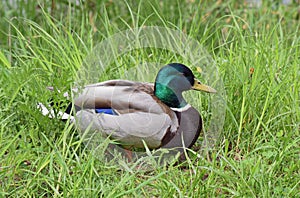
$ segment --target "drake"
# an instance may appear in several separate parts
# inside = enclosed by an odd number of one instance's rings
[[[200,114],[196,109],[186,102],[182,94],[184,91],[193,90],[198,90],[211,93],[216,93],[216,90],[206,85],[201,84],[195,77],[190,69],[185,65],[178,63],[171,63],[161,68],[156,77],[155,84],[130,81],[126,80],[111,80],[95,84],[85,86],[75,98],[72,105],[70,104],[66,113],[71,114],[70,108],[74,105],[76,112],[74,117],[75,125],[82,131],[88,130],[101,133],[104,137],[108,137],[117,141],[126,148],[144,148],[144,142],[149,149],[164,148],[182,148],[186,147],[190,148],[197,140],[202,129],[202,120]],[[44,115],[49,113],[42,104],[42,108]]]

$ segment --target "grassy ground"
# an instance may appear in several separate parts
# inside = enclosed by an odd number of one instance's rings
[[[91,0],[80,3],[73,1],[39,1],[9,0],[0,2],[0,77],[0,196],[48,196],[93,197],[97,196],[114,197],[124,196],[169,197],[229,196],[242,197],[300,197],[300,192],[300,105],[300,73],[299,69],[300,59],[299,4],[293,3],[287,6],[271,1],[265,2],[259,7],[251,7],[241,1],[158,1],[99,1]],[[159,166],[151,171],[142,170],[132,163],[125,169],[116,164],[106,162],[103,155],[96,156],[85,147],[77,131],[70,125],[43,117],[35,108],[37,101],[46,101],[49,96],[61,101],[62,95],[50,95],[45,89],[47,85],[52,85],[64,91],[70,88],[85,57],[97,43],[119,31],[134,27],[147,26],[152,25],[167,27],[180,30],[202,43],[215,60],[225,86],[227,103],[225,124],[217,144],[209,154],[181,165],[165,167]],[[149,57],[146,52],[133,52],[110,66],[103,79],[119,78],[123,71],[140,62],[147,61],[158,61],[166,63],[179,60],[181,57],[171,56],[156,49],[152,49],[153,56]]]

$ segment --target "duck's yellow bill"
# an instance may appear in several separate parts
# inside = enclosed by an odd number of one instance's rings
[[[216,93],[217,91],[211,87],[206,85],[202,84],[201,83],[198,79],[195,79],[194,84],[192,87],[192,89],[206,92],[211,93]]]

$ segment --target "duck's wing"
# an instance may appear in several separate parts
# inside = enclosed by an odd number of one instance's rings
[[[136,147],[143,147],[143,140],[151,148],[157,148],[164,144],[174,136],[179,126],[176,114],[168,107],[156,98],[153,94],[153,84],[119,80],[114,80],[86,86],[77,97],[74,98],[75,105],[81,107],[81,109],[76,115],[76,122],[78,127],[84,131],[88,128],[92,131],[100,131],[104,136],[108,136],[119,141],[123,144]],[[118,113],[118,115],[98,114],[93,110],[97,108],[111,108]]]
[[[100,83],[88,85],[78,94],[74,97],[74,104],[79,107],[83,109],[92,109],[111,108],[118,112],[119,114],[123,114],[135,112],[158,113],[158,114],[163,112],[168,114],[172,117],[172,113],[171,109],[159,100],[153,95],[154,87],[152,83],[143,83],[131,81],[123,80],[111,80]]]

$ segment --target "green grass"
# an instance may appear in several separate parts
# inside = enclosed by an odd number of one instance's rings
[[[143,196],[150,197],[209,197],[213,196],[244,197],[300,197],[300,192],[300,79],[300,57],[299,4],[294,3],[287,6],[274,2],[264,2],[260,8],[250,8],[239,1],[221,1],[217,3],[206,1],[125,1],[84,1],[78,4],[66,1],[38,1],[15,0],[15,5],[11,5],[10,1],[1,1],[0,6],[0,77],[0,196],[4,196],[95,197]],[[153,25],[177,29],[196,39],[207,49],[214,59],[225,86],[226,116],[224,127],[216,145],[207,155],[202,153],[198,159],[191,158],[185,165],[158,166],[152,171],[141,169],[135,164],[128,164],[124,161],[119,164],[107,162],[101,151],[96,155],[87,148],[79,134],[71,125],[43,117],[36,108],[36,103],[40,101],[45,102],[50,98],[63,101],[62,95],[57,92],[52,94],[45,90],[46,86],[52,85],[63,91],[68,91],[76,79],[77,72],[86,57],[98,43],[114,34],[129,28]],[[133,51],[117,59],[103,72],[99,72],[99,80],[107,80],[124,76],[124,72],[143,62],[153,62],[166,63],[176,61],[190,62],[175,54],[159,49],[146,49]],[[197,96],[193,103],[197,107],[198,101],[203,101],[202,111],[206,120],[207,95],[190,93]],[[250,68],[254,68],[254,74],[250,74]],[[196,146],[201,146],[200,140]]]

